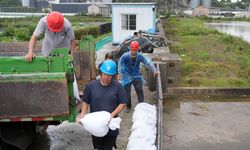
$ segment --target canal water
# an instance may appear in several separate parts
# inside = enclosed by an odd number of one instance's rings
[[[166,98],[164,101],[164,114],[163,118],[164,122],[164,150],[249,150],[250,145],[249,140],[250,142],[250,97],[206,97],[208,96],[200,97],[195,97],[178,97]]]
[[[221,32],[229,34],[235,36],[243,38],[243,40],[244,40],[250,43],[250,23],[248,22],[226,22],[222,23],[206,23],[207,27],[210,28],[216,29]]]

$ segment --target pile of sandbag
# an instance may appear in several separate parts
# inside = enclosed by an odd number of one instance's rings
[[[156,124],[157,120],[156,115],[156,107],[155,105],[151,105],[147,103],[143,102],[144,103],[139,103],[135,108],[132,118],[132,122],[133,122],[131,130],[131,132],[126,150],[156,150],[155,142],[156,138]]]

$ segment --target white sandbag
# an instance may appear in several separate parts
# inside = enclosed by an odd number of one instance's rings
[[[135,108],[134,107],[135,111],[138,109],[152,112],[152,111],[156,112],[156,106],[154,105],[149,104],[145,102],[144,102],[137,104]]]
[[[75,74],[74,75],[74,80],[73,84],[74,96],[79,103],[81,100],[79,94],[77,82]]]
[[[134,118],[142,116],[146,116],[151,118],[155,118],[156,114],[157,113],[152,112],[148,112],[143,110],[138,110],[134,111],[134,112],[132,116],[132,118]]]
[[[109,127],[108,124],[111,117],[111,114],[109,112],[103,111],[98,111],[100,112],[95,112],[87,114],[83,117],[80,121],[84,127],[86,131],[87,131],[91,134],[97,137],[101,137],[105,136],[108,132],[109,131]]]
[[[120,125],[121,119],[122,118],[119,117],[111,119],[110,124],[109,122],[109,127],[111,130],[115,130],[120,128]]]
[[[156,150],[156,146],[154,145],[144,145],[140,144],[142,145],[135,145],[130,148],[130,147],[125,150]]]
[[[143,102],[144,103],[139,103],[135,108],[135,110],[132,117],[133,124],[131,129],[131,133],[129,139],[128,145],[126,150],[156,150],[155,142],[156,138],[156,131],[157,113],[155,105],[151,105],[147,103]]]
[[[156,114],[152,113],[149,114],[144,111],[140,110],[138,110],[134,112],[132,117],[132,121],[135,122],[137,121],[135,120],[144,120],[144,123],[155,125],[157,120]]]
[[[133,139],[138,138],[144,139],[148,143],[153,145],[155,143],[156,135],[156,128],[154,127],[144,127],[140,129],[137,129],[133,130],[131,134],[130,133],[129,141],[132,140],[133,142]]]
[[[134,121],[132,125],[131,130],[132,131],[139,128],[142,128],[149,125],[144,123],[146,122],[143,120],[137,120],[135,121]]]
[[[153,125],[153,124],[144,123],[146,122],[143,120],[139,120],[141,119],[137,120],[132,124],[131,131],[136,130],[134,129],[139,129],[150,128],[156,130],[156,124]]]
[[[126,150],[156,150],[156,146],[149,143],[147,142],[149,141],[147,141],[142,138],[133,138],[133,139],[128,141],[128,144]]]

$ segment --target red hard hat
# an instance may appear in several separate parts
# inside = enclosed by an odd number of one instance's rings
[[[130,43],[130,47],[132,51],[137,51],[139,47],[139,42],[135,41],[133,41]]]
[[[50,13],[49,13],[47,17],[47,22],[49,30],[51,30],[53,32],[60,32],[64,27],[64,17],[60,12],[54,11]]]

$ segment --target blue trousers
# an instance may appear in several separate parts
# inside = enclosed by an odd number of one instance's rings
[[[127,107],[131,108],[131,86],[133,85],[135,89],[137,96],[139,104],[140,102],[144,102],[144,95],[142,87],[143,83],[141,79],[135,79],[130,83],[129,83],[124,86],[126,93],[126,95],[128,99]]]

